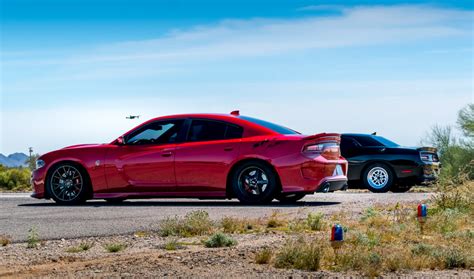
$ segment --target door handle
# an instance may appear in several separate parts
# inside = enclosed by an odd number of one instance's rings
[[[164,157],[170,157],[174,154],[173,153],[168,151],[169,152],[164,152],[161,154],[163,158]]]
[[[232,147],[226,147],[225,146],[224,151],[233,151],[234,148]]]

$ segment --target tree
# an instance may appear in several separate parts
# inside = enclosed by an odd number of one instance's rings
[[[36,161],[39,157],[40,155],[36,153],[37,154],[32,154],[27,160],[28,166],[31,171],[33,171],[36,167]]]
[[[463,132],[465,136],[470,138],[474,138],[474,103],[470,103],[472,104],[469,104],[459,111],[457,123]]]

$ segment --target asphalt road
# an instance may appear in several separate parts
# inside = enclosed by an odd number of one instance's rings
[[[170,216],[182,216],[193,210],[205,210],[209,212],[211,218],[217,220],[225,216],[257,218],[271,215],[276,209],[283,214],[296,215],[305,215],[309,212],[321,212],[328,213],[343,210],[354,212],[361,212],[368,206],[372,204],[392,204],[398,202],[419,202],[427,199],[432,195],[428,193],[391,193],[381,194],[350,192],[337,192],[335,193],[317,194],[305,197],[303,201],[293,205],[284,205],[275,201],[269,205],[261,206],[248,206],[242,205],[236,200],[208,200],[172,199],[132,200],[119,205],[111,205],[102,200],[90,201],[80,206],[60,206],[51,201],[31,199],[28,194],[0,194],[0,235],[5,234],[11,236],[14,241],[24,241],[28,234],[28,230],[35,225],[42,240],[54,239],[125,234],[143,230],[157,230],[160,220]]]

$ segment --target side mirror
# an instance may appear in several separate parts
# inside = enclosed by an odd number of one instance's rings
[[[123,136],[119,136],[121,137],[117,138],[116,143],[118,145],[125,145],[125,140]]]

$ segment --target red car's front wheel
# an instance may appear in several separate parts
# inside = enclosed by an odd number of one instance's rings
[[[248,162],[238,167],[234,173],[232,181],[233,190],[238,199],[243,203],[250,204],[258,204],[271,202],[273,199],[275,191],[277,187],[277,180],[273,170],[265,164],[255,161],[257,162]]]
[[[50,173],[47,183],[48,190],[51,197],[56,203],[61,204],[69,205],[81,203],[86,200],[88,187],[86,174],[80,170],[76,165],[64,163],[54,166]]]

